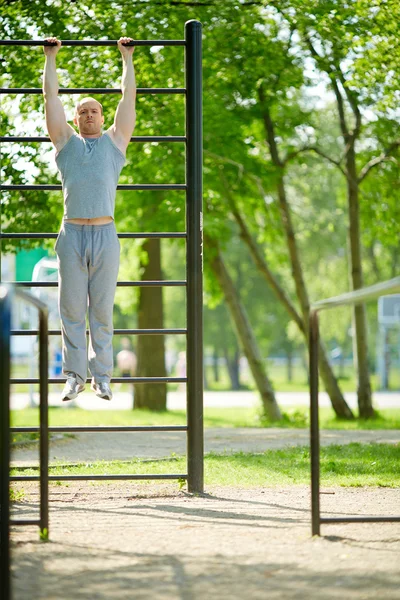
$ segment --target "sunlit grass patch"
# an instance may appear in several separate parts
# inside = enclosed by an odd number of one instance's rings
[[[236,452],[231,454],[208,453],[205,457],[205,485],[244,487],[278,486],[310,484],[310,456],[308,447],[290,447],[280,450],[271,450],[261,453]],[[325,486],[371,486],[400,487],[400,444],[363,444],[353,443],[344,446],[336,445],[321,448],[321,484]],[[69,465],[55,465],[50,467],[50,474],[54,476],[60,475],[109,474],[185,474],[187,469],[185,457],[173,455],[164,459],[133,459],[129,461],[106,461],[86,462]],[[21,467],[12,469],[12,474],[25,475],[37,474],[37,469]]]

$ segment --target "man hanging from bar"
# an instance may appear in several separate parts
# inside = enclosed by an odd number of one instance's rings
[[[92,377],[91,388],[98,396],[107,400],[113,399],[110,384],[113,367],[113,308],[119,265],[120,247],[114,220],[115,195],[119,176],[125,161],[125,153],[135,126],[136,83],[132,57],[134,46],[125,45],[134,40],[123,36],[117,41],[123,62],[122,83],[122,98],[118,105],[113,125],[103,133],[104,119],[102,105],[92,97],[83,98],[76,106],[73,123],[78,127],[79,135],[67,122],[63,106],[58,96],[58,81],[56,67],[56,56],[61,47],[61,42],[52,36],[46,40],[56,45],[44,46],[45,60],[43,88],[47,129],[56,150],[56,163],[61,176],[64,199],[64,213],[62,225],[55,245],[59,268],[59,309],[61,321],[63,374],[68,378],[62,393],[62,401],[73,400],[85,387],[88,365]],[[89,322],[89,353],[86,347],[86,317],[87,309]]]

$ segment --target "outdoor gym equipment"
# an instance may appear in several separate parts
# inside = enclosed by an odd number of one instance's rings
[[[117,190],[178,190],[186,193],[186,231],[173,233],[118,233],[119,239],[172,239],[186,239],[186,279],[175,281],[119,281],[116,286],[186,286],[186,328],[164,329],[115,329],[115,335],[186,335],[187,377],[114,377],[111,382],[130,383],[186,383],[187,409],[187,422],[185,426],[95,427],[47,427],[47,388],[47,384],[60,384],[60,379],[48,378],[47,361],[41,353],[40,378],[13,378],[5,383],[3,376],[0,391],[1,410],[9,411],[9,384],[42,384],[45,377],[43,406],[46,405],[46,411],[41,410],[40,427],[14,427],[9,430],[9,421],[2,420],[1,439],[8,445],[9,432],[41,432],[40,473],[46,469],[45,480],[137,480],[182,479],[187,480],[189,492],[202,493],[204,484],[203,449],[203,355],[202,304],[202,28],[200,21],[190,20],[185,23],[185,40],[135,40],[127,45],[142,46],[183,46],[185,50],[185,88],[137,88],[137,94],[184,94],[186,101],[186,130],[184,136],[132,136],[131,143],[147,142],[184,143],[186,147],[186,182],[182,184],[150,184],[118,185]],[[48,436],[44,431],[53,432],[187,431],[187,473],[179,473],[158,475],[146,474],[52,476],[47,474]],[[9,335],[38,336],[39,330],[12,330],[7,333],[9,305],[7,299],[9,292],[5,293],[4,320],[0,323],[6,346]],[[57,233],[16,233],[0,230],[0,244],[2,239],[57,239]],[[122,92],[117,88],[60,88],[59,94],[117,94]],[[117,46],[117,40],[62,40],[62,46]],[[0,185],[0,190],[6,191],[27,190],[61,190],[61,185]],[[47,137],[0,136],[0,142],[6,143],[37,142],[47,143],[51,140]],[[39,480],[40,476],[21,476],[5,477],[3,468],[1,475],[2,502],[5,501],[5,486],[8,492],[9,481],[30,481]],[[53,44],[39,40],[0,40],[0,45],[25,46],[42,46]],[[0,88],[0,94],[42,94],[42,88]],[[16,287],[56,287],[56,282],[4,282]],[[1,506],[2,548],[8,526],[8,503]],[[8,537],[2,556],[1,574],[8,572]],[[48,522],[42,520],[37,524],[48,532]],[[48,335],[61,335],[60,330],[49,330]],[[9,373],[9,366],[3,365],[4,371]],[[45,493],[42,500],[47,506],[47,498]],[[9,461],[9,454],[4,456]],[[4,468],[8,470],[9,462]]]
[[[312,518],[312,535],[320,535],[320,525],[336,523],[379,522],[400,522],[400,516],[387,517],[381,516],[321,517],[320,509],[320,477],[319,410],[318,404],[319,388],[318,365],[318,350],[319,330],[318,315],[319,311],[347,305],[351,306],[375,299],[386,294],[394,294],[400,292],[400,276],[390,280],[368,287],[317,302],[311,306],[309,318],[309,345],[310,367],[310,432],[311,454],[311,496]]]

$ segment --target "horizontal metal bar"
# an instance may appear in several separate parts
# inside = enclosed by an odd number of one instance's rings
[[[122,45],[126,46],[186,46],[186,40],[132,40],[134,41]],[[117,46],[117,40],[61,40],[62,46]],[[44,40],[0,40],[0,45],[11,46],[55,46],[56,44],[48,42]]]
[[[122,90],[119,88],[60,88],[58,94],[62,95],[69,94],[73,95],[78,94],[121,94]],[[140,94],[186,94],[186,88],[137,88],[135,93]],[[0,94],[20,95],[21,94],[42,94],[43,92],[42,88],[0,88]]]
[[[187,188],[186,184],[124,184],[117,186],[117,190],[150,190],[154,191],[161,190],[178,190],[185,191]],[[49,184],[39,184],[33,185],[29,184],[21,185],[0,185],[0,190],[45,190],[52,191],[61,190],[62,186],[58,184],[53,185]]]
[[[178,335],[182,335],[187,334],[187,328],[180,328],[178,329],[114,329],[114,335]],[[26,336],[39,335],[39,329],[33,329],[31,330],[10,330],[10,334],[17,336]],[[49,330],[47,335],[61,335],[61,330]],[[85,335],[89,335],[89,330],[87,330]]]
[[[111,383],[134,383],[138,384],[147,383],[186,383],[187,379],[186,377],[116,377],[111,379]],[[40,383],[40,380],[37,378],[10,378],[10,384],[31,384]],[[48,381],[49,384],[64,384],[66,380],[59,378],[49,378]],[[87,377],[86,383],[90,383],[91,379]]]
[[[121,474],[119,475],[49,475],[49,481],[65,481],[82,480],[86,481],[91,480],[160,480],[182,479],[187,480],[188,476],[187,474],[144,474],[140,475],[134,474]],[[37,476],[10,476],[10,481],[39,481],[41,477]]]
[[[323,524],[341,523],[374,522],[400,522],[400,516],[387,517],[385,516],[379,517],[355,516],[353,517],[338,517],[340,518],[332,517],[326,517],[320,518],[320,523]]]
[[[117,282],[117,287],[175,287],[186,286],[186,281],[182,280],[150,280],[146,281],[121,281]],[[18,281],[8,281],[3,283],[12,285],[16,287],[34,287],[41,288],[54,287],[58,287],[58,282],[52,281],[54,282]]]
[[[359,304],[367,301],[375,299],[386,293],[392,294],[396,293],[400,293],[400,275],[390,280],[357,290],[337,296],[326,299],[312,304],[311,310],[318,311],[339,306]]]
[[[78,433],[87,432],[136,432],[159,431],[187,431],[188,427],[184,425],[180,426],[174,426],[169,426],[58,426],[48,427],[48,432],[55,433],[74,432]],[[9,432],[18,433],[36,433],[40,432],[40,427],[11,427]]]
[[[184,136],[134,136],[130,138],[130,142],[170,142],[186,142],[187,138]],[[49,137],[38,136],[34,137],[22,136],[0,136],[0,142],[14,143],[27,142],[51,142]]]
[[[119,239],[144,239],[148,238],[159,239],[186,239],[187,236],[186,232],[156,232],[152,233],[146,232],[141,233],[117,233]],[[0,232],[0,238],[7,239],[55,239],[58,237],[58,233],[4,233]]]
[[[16,520],[10,520],[10,525],[13,526],[20,526],[35,525],[40,526],[41,524],[40,520],[26,519],[20,519]]]

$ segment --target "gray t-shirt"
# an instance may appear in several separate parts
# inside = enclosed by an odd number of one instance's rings
[[[87,139],[76,134],[72,135],[66,144],[56,155],[56,163],[61,176],[64,199],[64,219],[85,218],[90,219],[105,216],[114,217],[116,190],[120,173],[125,163],[125,157],[111,139],[109,135],[106,133],[98,138]]]

